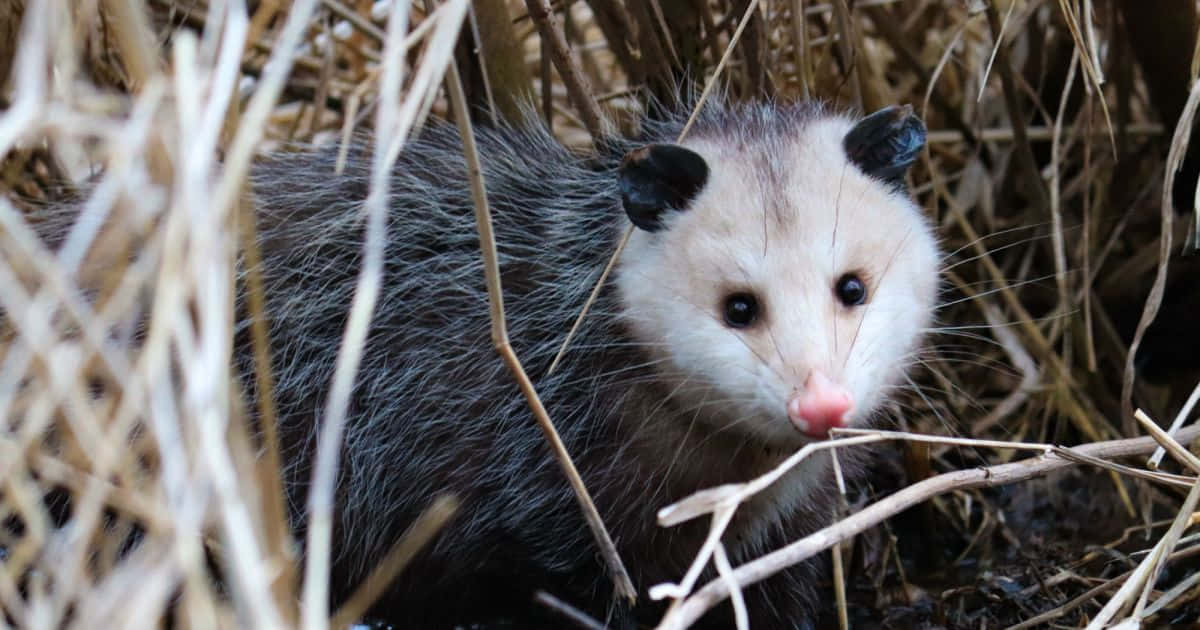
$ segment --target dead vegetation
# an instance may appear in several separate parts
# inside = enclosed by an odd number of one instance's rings
[[[821,99],[866,111],[891,103],[911,103],[929,124],[929,147],[912,176],[918,199],[938,225],[946,257],[941,321],[913,379],[893,404],[894,432],[841,437],[839,448],[884,441],[868,488],[848,490],[844,514],[829,529],[743,567],[723,567],[720,546],[705,549],[723,576],[707,586],[686,578],[657,592],[679,600],[662,625],[675,628],[731,592],[803,556],[838,549],[826,625],[865,627],[1137,627],[1194,621],[1200,614],[1194,523],[1200,470],[1195,456],[1150,429],[1152,418],[1187,443],[1200,373],[1195,206],[1200,143],[1188,143],[1198,100],[1196,5],[1189,0],[1156,11],[1128,0],[828,0],[474,1],[260,0],[0,0],[0,187],[0,335],[0,627],[161,627],[168,618],[187,627],[319,627],[356,620],[376,591],[455,508],[452,498],[435,504],[343,611],[325,611],[324,550],[297,559],[286,527],[273,433],[252,437],[244,401],[228,362],[236,260],[256,257],[240,192],[250,159],[285,140],[335,143],[358,130],[374,131],[379,191],[400,143],[427,116],[446,116],[457,101],[443,79],[460,75],[462,103],[476,124],[517,117],[530,99],[566,143],[584,146],[608,130],[627,128],[648,98],[668,98],[681,83],[719,86],[731,98]],[[340,415],[372,303],[370,254],[343,351],[328,417]],[[55,255],[34,234],[42,203],[80,200],[86,209]],[[712,513],[714,526],[756,482],[682,502],[664,520]],[[327,532],[314,525],[309,548],[328,549]],[[227,578],[222,588],[212,582],[206,557],[212,557]],[[322,443],[338,444],[337,421],[330,421]],[[256,387],[269,393],[272,376],[260,369]],[[328,497],[314,501],[318,521],[329,513]],[[1154,445],[1148,434],[1171,448],[1147,462]]]

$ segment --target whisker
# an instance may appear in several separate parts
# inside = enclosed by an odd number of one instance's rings
[[[949,302],[941,303],[937,305],[937,309],[943,309],[960,303],[977,299],[1008,289],[1014,289],[1055,278],[1057,274],[1047,274],[1041,276],[1021,281],[1015,284],[1007,284]]]
[[[980,236],[963,244],[958,248],[943,255],[941,260],[944,261],[956,255],[966,249],[986,240],[1024,230],[1033,230],[1038,228],[1051,226],[1049,222],[1042,222],[1034,224],[1024,224],[1001,230]],[[1030,237],[1034,239],[1043,237]]]

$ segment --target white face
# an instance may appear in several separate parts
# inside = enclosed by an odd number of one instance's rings
[[[774,147],[785,155],[766,155],[763,145],[722,146],[700,139],[683,144],[703,157],[709,166],[708,181],[685,211],[665,213],[661,231],[635,230],[616,277],[634,334],[662,358],[660,370],[685,408],[703,409],[698,415],[740,433],[750,432],[772,443],[796,443],[805,437],[787,410],[816,372],[854,401],[844,423],[861,426],[881,403],[885,390],[899,378],[931,316],[935,301],[939,258],[934,237],[919,211],[905,195],[862,173],[845,155],[841,142],[853,122],[837,117],[810,122],[800,137]],[[865,287],[865,301],[855,305],[855,278]]]

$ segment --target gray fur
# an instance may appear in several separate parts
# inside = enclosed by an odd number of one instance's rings
[[[617,140],[599,154],[585,157],[568,152],[535,122],[523,129],[477,130],[496,233],[511,339],[604,517],[639,590],[639,607],[629,612],[610,602],[611,586],[577,505],[518,388],[491,345],[484,278],[459,140],[452,126],[435,123],[407,145],[394,171],[384,283],[351,404],[340,473],[335,538],[335,598],[344,598],[438,492],[454,492],[462,499],[462,510],[391,589],[374,612],[404,627],[432,627],[505,617],[520,626],[562,624],[560,619],[539,616],[528,597],[533,589],[545,589],[616,626],[653,622],[661,610],[645,593],[650,584],[681,578],[707,526],[706,519],[677,528],[658,528],[655,510],[704,487],[749,479],[779,460],[781,453],[744,435],[714,430],[696,418],[707,410],[679,408],[657,378],[642,340],[631,338],[615,290],[605,289],[555,374],[545,377],[546,369],[628,222],[620,206],[615,170],[623,152],[645,141],[674,141],[682,120],[651,125],[637,142]],[[342,176],[335,176],[333,151],[278,154],[254,168],[253,187],[263,250],[274,367],[293,518],[301,529],[316,432],[358,271],[370,151],[356,145]],[[709,108],[691,133],[758,148],[765,178],[778,178],[766,157],[822,111],[815,105]],[[817,568],[807,563],[746,591],[754,628],[802,627],[811,622]],[[728,538],[735,562],[756,556],[829,522],[829,497],[819,496],[798,513],[767,525],[768,535],[739,545],[737,523]],[[244,371],[250,362],[243,321],[238,354]],[[729,610],[720,608],[705,619],[717,626],[729,625]]]

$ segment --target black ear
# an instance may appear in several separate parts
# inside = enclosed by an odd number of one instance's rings
[[[705,160],[695,152],[674,144],[652,144],[632,151],[625,156],[618,170],[622,202],[628,216],[635,226],[651,232],[661,229],[664,212],[684,210],[707,181],[709,170]]]
[[[842,144],[849,159],[867,174],[892,183],[899,183],[925,144],[926,130],[924,123],[914,114],[911,105],[886,107],[862,119],[846,135]]]

